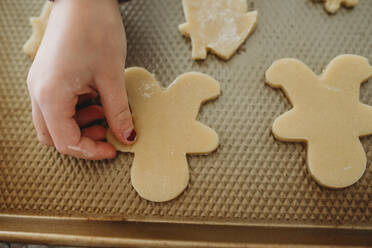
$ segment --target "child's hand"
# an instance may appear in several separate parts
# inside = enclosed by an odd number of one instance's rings
[[[110,127],[120,141],[127,144],[133,143],[135,139],[135,134],[124,85],[124,69],[126,49],[126,39],[121,17],[116,0],[56,0],[54,4],[45,35],[28,76],[28,86],[32,101],[33,119],[39,140],[44,144],[53,145],[62,153],[88,159],[102,159],[115,157],[116,151],[111,144],[98,141],[105,138],[106,131],[103,127],[95,125],[81,130],[80,128],[85,126],[91,122],[106,117]],[[76,111],[76,105],[84,99],[96,96],[98,91],[103,107],[95,105]]]

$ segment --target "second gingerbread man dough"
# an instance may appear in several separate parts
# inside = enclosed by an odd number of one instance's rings
[[[360,84],[372,76],[372,67],[368,64],[368,60],[362,57],[354,55],[341,55],[332,60],[321,75],[317,76],[303,63],[295,59],[282,59],[273,63],[266,73],[266,80],[270,86],[283,89],[292,104],[293,108],[276,119],[273,125],[272,130],[276,138],[285,141],[305,141],[308,147],[307,162],[310,173],[316,181],[325,186],[335,188],[340,188],[348,186],[356,182],[364,173],[366,166],[366,154],[358,137],[372,134],[372,107],[359,102],[359,96]]]
[[[216,149],[218,145],[218,137],[215,131],[196,120],[200,106],[203,102],[216,98],[220,93],[219,83],[211,77],[201,73],[192,72],[183,74],[177,78],[166,90],[162,90],[159,84],[149,72],[141,68],[130,68],[125,71],[126,86],[131,107],[136,130],[138,134],[137,142],[132,146],[126,146],[121,143],[109,131],[107,140],[121,151],[134,153],[134,160],[131,170],[131,177],[132,185],[141,196],[147,200],[159,202],[171,200],[180,194],[187,186],[189,179],[189,174],[186,154],[206,154]]]

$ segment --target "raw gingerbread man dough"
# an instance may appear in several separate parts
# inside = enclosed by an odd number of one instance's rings
[[[183,6],[186,19],[186,23],[180,25],[179,28],[183,35],[191,37],[192,45],[192,59],[205,59],[207,55],[207,49],[224,59],[229,59],[233,54],[245,40],[249,34],[253,32],[257,22],[257,11],[247,12],[247,0],[183,0]]]
[[[186,154],[203,154],[210,153],[218,147],[218,137],[215,131],[199,122],[196,119],[201,103],[216,98],[220,93],[219,83],[211,77],[201,73],[192,72],[183,74],[177,78],[166,90],[162,90],[152,74],[144,69],[135,68],[126,69],[125,74],[126,87],[136,130],[138,134],[136,143],[131,146],[125,146],[116,139],[111,132],[108,132],[107,139],[117,150],[135,153],[134,160],[131,170],[131,177],[132,185],[141,196],[149,201],[161,202],[170,200],[178,196],[187,186],[189,179],[189,174]]]
[[[360,0],[323,0],[325,1],[324,6],[327,11],[332,14],[337,12],[341,5],[341,4],[347,7],[353,7],[357,5],[359,1]]]
[[[52,9],[53,3],[49,1],[48,1],[44,4],[41,15],[38,17],[31,17],[30,20],[32,27],[32,34],[28,41],[24,44],[23,49],[24,52],[32,58],[34,58],[35,57],[42,40],[45,30],[47,26],[48,20]]]
[[[308,147],[307,161],[309,170],[314,179],[322,185],[333,188],[342,188],[353,184],[362,176],[366,167],[366,155],[358,137],[372,135],[372,107],[359,102],[360,84],[372,77],[372,68],[368,63],[368,59],[354,55],[340,55],[332,60],[321,75],[317,76],[301,61],[287,58],[276,61],[266,72],[266,80],[269,85],[276,88],[282,88],[292,104],[293,108],[275,120],[272,129],[274,136],[279,140],[296,142],[305,141]]]

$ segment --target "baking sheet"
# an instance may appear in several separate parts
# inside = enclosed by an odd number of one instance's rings
[[[141,66],[154,73],[164,87],[168,85],[180,74],[190,71],[205,72],[221,82],[222,95],[216,100],[205,104],[200,111],[199,120],[217,131],[221,140],[217,151],[207,156],[188,156],[190,172],[190,184],[182,195],[168,203],[153,203],[140,198],[131,186],[129,172],[134,155],[121,153],[115,160],[97,161],[86,161],[59,154],[54,150],[38,143],[32,123],[30,102],[27,91],[26,78],[31,61],[20,49],[31,33],[28,17],[38,15],[44,1],[36,0],[0,0],[0,216],[40,216],[58,218],[74,217],[92,220],[121,220],[146,222],[187,223],[282,227],[280,226],[372,230],[372,137],[361,138],[368,159],[367,170],[361,179],[353,186],[340,190],[327,189],[316,184],[307,171],[306,164],[306,146],[300,143],[286,143],[275,140],[270,132],[272,123],[276,117],[290,108],[289,103],[282,92],[271,88],[264,83],[264,73],[274,60],[285,57],[292,57],[302,60],[318,74],[336,55],[348,53],[362,55],[372,63],[372,1],[362,0],[354,10],[341,8],[336,15],[328,15],[321,4],[308,0],[248,0],[250,10],[258,10],[258,27],[232,59],[226,62],[210,54],[205,61],[196,62],[191,59],[191,42],[182,36],[176,27],[184,21],[181,0],[132,0],[121,6],[128,42],[127,66]],[[372,106],[372,80],[361,87],[361,101]]]

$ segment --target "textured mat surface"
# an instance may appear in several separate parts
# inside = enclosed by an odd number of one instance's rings
[[[113,161],[90,162],[61,155],[51,148],[38,144],[32,124],[30,103],[26,85],[26,77],[31,61],[20,49],[31,33],[28,17],[39,13],[43,1],[0,0],[0,214],[11,214],[84,217],[104,219],[124,219],[148,221],[192,221],[251,224],[283,224],[329,226],[339,225],[353,227],[372,228],[372,136],[361,139],[368,157],[367,169],[360,181],[351,187],[341,190],[330,190],[317,185],[306,170],[306,146],[300,143],[285,143],[275,140],[270,131],[273,120],[291,107],[283,93],[264,84],[264,73],[274,60],[285,57],[299,58],[318,73],[335,56],[346,53],[358,54],[368,58],[372,64],[372,1],[364,0],[353,10],[342,8],[333,16],[328,15],[321,4],[306,0],[286,0],[278,1],[264,0],[248,1],[250,9],[258,9],[259,19],[257,28],[231,60],[225,62],[212,55],[202,62],[194,62],[191,58],[191,45],[189,39],[182,37],[177,27],[184,19],[181,1],[171,0],[133,0],[121,6],[128,42],[128,53],[127,66],[142,66],[154,73],[163,86],[170,84],[179,74],[189,71],[199,71],[209,74],[221,82],[222,95],[218,99],[203,106],[198,119],[218,132],[220,139],[220,146],[217,151],[207,156],[188,156],[191,175],[190,185],[180,197],[167,203],[152,203],[140,198],[130,185],[129,169],[133,159],[132,155],[122,153]],[[372,106],[372,80],[361,87],[361,101]]]

